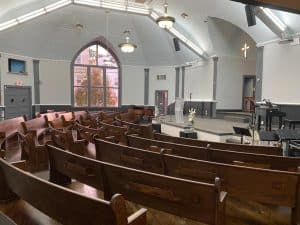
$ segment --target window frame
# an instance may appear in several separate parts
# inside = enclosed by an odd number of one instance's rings
[[[107,41],[106,41],[104,37],[100,37],[82,47],[75,55],[71,63],[71,101],[72,107],[80,109],[81,108],[117,108],[121,106],[122,81],[121,77],[121,65],[119,59],[116,54],[111,44]],[[94,45],[98,45],[108,51],[114,59],[116,61],[117,67],[112,66],[98,65],[98,46],[96,52],[97,57],[96,60],[96,65],[76,64],[76,60],[81,53],[85,50],[89,48]],[[75,106],[75,95],[74,88],[82,86],[75,86],[74,78],[75,80],[74,71],[75,66],[79,67],[83,67],[87,68],[87,87],[86,85],[87,91],[87,106]],[[91,73],[91,68],[101,68],[103,73],[103,87],[92,86],[90,79]],[[93,88],[102,88],[104,91],[104,95],[103,99],[104,101],[103,106],[93,106],[91,100],[91,92]],[[118,73],[118,87],[114,87],[106,86],[106,69],[117,69]],[[107,88],[114,88],[118,90],[118,106],[107,106]]]

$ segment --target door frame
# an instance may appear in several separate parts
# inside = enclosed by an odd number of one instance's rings
[[[168,108],[169,100],[168,102],[169,95],[169,91],[167,90],[155,90],[154,96],[155,94],[154,98],[155,102],[154,100],[154,104],[156,107],[156,96],[157,92],[167,92],[167,104],[165,110],[165,112],[166,116],[168,112]]]
[[[256,75],[244,75],[243,77],[243,81],[242,96],[242,111],[244,111],[244,106],[245,90],[245,80],[250,78],[254,79],[253,85],[254,84],[253,96],[255,100],[256,90]]]
[[[4,85],[3,101],[4,101],[3,103],[5,104],[5,92],[7,88],[16,88],[29,89],[29,93],[30,107],[30,118],[26,118],[29,119],[33,118],[32,117],[32,86],[26,86],[10,85]],[[6,117],[6,109],[5,111],[5,119]]]

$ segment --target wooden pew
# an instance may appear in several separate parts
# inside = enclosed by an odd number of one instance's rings
[[[62,123],[63,127],[68,127],[74,125],[75,121],[75,116],[73,112],[68,112],[66,113],[61,114],[58,116],[62,119]]]
[[[37,140],[43,140],[46,135],[49,134],[49,128],[46,119],[43,117],[39,117],[37,118],[23,122],[21,122],[22,129],[22,133],[25,134],[29,133],[30,132],[35,132],[36,134]]]
[[[16,141],[18,130],[19,132],[21,127],[20,127],[22,122],[26,121],[26,117],[16,117],[16,118],[0,121],[0,147],[1,151],[5,151],[7,148],[7,145],[9,141]],[[5,152],[0,153],[3,155],[5,155]]]
[[[300,210],[300,173],[285,172],[251,168],[192,159],[167,154],[166,151],[158,152],[153,152],[116,144],[102,140],[96,139],[96,159],[102,161],[132,168],[144,170],[149,172],[158,173],[170,176],[204,182],[212,182],[216,177],[220,177],[221,181],[221,190],[226,191],[229,195],[240,199],[278,206],[283,206],[292,208],[292,219],[291,224],[296,225],[300,218],[297,217]]]
[[[112,140],[113,142],[122,144],[127,145],[127,140],[126,135],[128,130],[126,129],[128,128],[116,126],[102,122],[99,122],[100,125],[104,128],[106,132],[105,137],[112,137]]]
[[[125,121],[131,123],[137,124],[139,121],[139,117],[131,110],[132,111],[128,110],[128,112],[118,114],[116,117],[116,119],[120,120],[121,121]]]
[[[152,173],[145,172],[102,162],[86,158],[66,152],[52,146],[48,146],[50,158],[50,180],[57,183],[65,182],[67,181],[71,182],[71,178],[96,188],[104,191],[105,199],[109,198],[115,193],[122,193],[127,200],[169,213],[182,217],[191,219],[209,224],[214,224],[216,225],[225,224],[224,214],[226,197],[226,193],[220,191],[220,180],[216,178],[215,184],[210,184],[174,178]]]
[[[146,124],[140,125],[132,123],[125,121],[120,120],[116,118],[116,122],[117,120],[120,124],[128,129],[128,134],[136,134],[142,137],[153,139],[153,131],[152,124]]]
[[[234,151],[259,154],[272,155],[276,155],[281,156],[283,155],[282,148],[280,147],[265,146],[253,145],[232,144],[228,143],[214,142],[206,141],[191,139],[176,137],[163,134],[155,133],[154,135],[154,139],[165,142],[170,142],[180,144],[195,146],[200,147],[207,147],[207,145],[211,145],[211,148],[223,150],[227,150]]]
[[[82,139],[81,140],[75,139],[73,135],[73,131],[68,129],[61,129],[63,130],[51,128],[51,139],[54,145],[61,148],[65,150],[67,150],[73,153],[81,155],[86,155],[87,151],[87,144],[86,140]]]
[[[99,119],[103,122],[108,124],[112,124],[115,120],[115,117],[119,114],[116,112],[100,112],[99,115]]]
[[[152,146],[156,146],[168,150],[168,153],[171,154],[189,158],[191,158],[229,164],[233,164],[249,166],[261,168],[268,168],[274,170],[278,170],[294,172],[298,172],[300,164],[300,158],[278,156],[249,153],[239,152],[198,147],[178,144],[176,144],[169,142],[164,142],[156,140],[147,139],[139,137],[132,135],[128,135],[127,138],[129,146],[143,149],[147,149]]]
[[[36,172],[44,170],[48,170],[48,153],[45,144],[50,143],[52,142],[48,141],[43,144],[44,145],[39,144],[39,143],[36,136],[36,132],[27,132],[27,134],[25,134],[19,133],[19,140],[21,147],[21,160],[26,160],[26,169],[31,172]]]
[[[88,111],[75,111],[74,113],[74,117],[75,121],[81,124],[82,125],[86,126],[90,126],[92,121],[92,119]]]
[[[65,225],[85,225],[89,224],[102,225],[146,225],[146,211],[143,209],[135,214],[128,218],[126,215],[125,201],[121,195],[114,195],[109,202],[104,200],[88,197],[83,195],[51,183],[36,177],[17,168],[0,159],[0,194],[1,200],[9,200],[12,192],[22,199],[48,216]]]
[[[106,137],[107,133],[107,129],[105,127],[97,128],[99,129],[92,128],[85,126],[82,125],[78,123],[76,123],[75,127],[77,131],[77,136],[91,143],[94,143],[94,137],[96,136],[99,138],[103,139]]]

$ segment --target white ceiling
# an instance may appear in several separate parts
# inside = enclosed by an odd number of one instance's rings
[[[77,6],[71,5],[8,30],[0,32],[0,51],[16,53],[41,58],[71,59],[78,49],[90,41],[99,36],[106,36],[106,24],[105,20],[106,16],[104,10],[81,6]],[[177,65],[194,60],[198,57],[191,51],[181,44],[182,51],[175,53],[172,41],[172,36],[165,31],[161,29],[152,21],[148,17],[137,15],[128,15],[118,12],[111,12],[109,16],[109,33],[108,38],[117,51],[123,64],[138,65]],[[169,0],[169,14],[176,17],[176,28],[186,35],[197,44],[203,48],[209,55],[213,55],[217,53],[216,45],[211,37],[209,26],[209,17],[219,18],[235,25],[249,34],[257,44],[278,38],[272,31],[257,18],[257,25],[253,27],[248,27],[245,15],[244,5],[227,0],[190,0],[186,1],[180,0]],[[0,23],[21,15],[56,1],[57,0],[0,0]],[[136,53],[129,55],[125,55],[120,52],[117,46],[122,40],[122,33],[126,28],[131,30],[133,40],[138,46]],[[283,21],[297,33],[300,33],[300,16],[293,14],[284,12],[274,11]],[[164,0],[153,0],[148,2],[150,7],[159,12],[162,12]],[[80,23],[84,25],[84,30],[80,32],[74,28],[75,23]],[[181,17],[181,13],[186,13],[191,17],[186,20]]]

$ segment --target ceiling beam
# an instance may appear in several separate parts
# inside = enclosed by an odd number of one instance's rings
[[[294,13],[299,14],[300,14],[300,1],[298,0],[230,0],[232,1],[259,6],[262,6],[270,8],[277,9]]]

